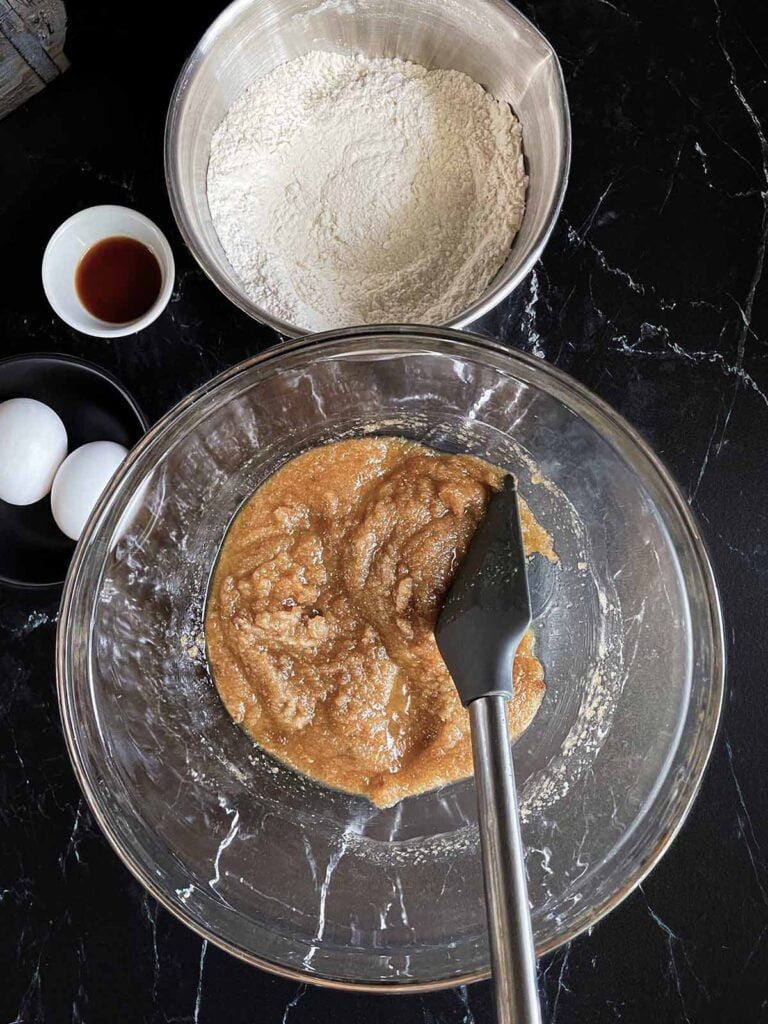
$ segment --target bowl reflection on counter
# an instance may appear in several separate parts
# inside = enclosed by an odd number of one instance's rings
[[[593,924],[641,880],[671,841],[695,795],[716,729],[724,679],[719,597],[691,511],[663,467],[624,421],[577,383],[541,362],[481,338],[437,329],[373,328],[321,336],[270,350],[221,375],[179,404],[134,449],[92,518],[65,586],[58,635],[58,686],[67,743],[78,777],[95,816],[121,858],[153,895],[197,932],[251,963],[317,983],[378,991],[409,991],[473,981],[489,971],[473,785],[468,779],[383,810],[305,779],[258,750],[228,716],[215,690],[206,662],[202,620],[209,576],[226,528],[244,499],[286,460],[315,444],[371,432],[403,434],[443,449],[474,453],[513,470],[535,515],[554,536],[560,562],[553,594],[537,626],[537,647],[546,670],[547,692],[537,719],[515,746],[537,947],[543,953]]]
[[[211,136],[229,108],[246,87],[281,64],[314,49],[376,57],[400,57],[426,66],[460,70],[487,88],[495,98],[509,103],[522,125],[524,153],[529,180],[524,217],[505,264],[477,301],[449,321],[449,326],[465,327],[494,307],[524,279],[542,253],[558,215],[566,188],[570,156],[570,122],[560,62],[548,41],[515,7],[503,0],[331,0],[236,0],[213,22],[183,68],[169,105],[165,139],[165,168],[170,200],[180,231],[196,259],[218,288],[246,313],[290,338],[306,333],[297,325],[280,321],[250,299],[229,264],[215,230],[208,206],[206,186]]]

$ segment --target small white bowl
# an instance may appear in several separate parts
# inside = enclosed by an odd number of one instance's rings
[[[105,338],[121,337],[138,332],[156,320],[166,306],[171,296],[175,273],[174,259],[169,243],[160,229],[145,216],[133,210],[115,205],[102,205],[88,208],[76,213],[60,225],[47,244],[42,263],[42,282],[47,299],[56,313],[70,326],[88,335]],[[113,236],[125,236],[133,238],[147,246],[159,261],[162,275],[161,289],[156,300],[147,312],[129,323],[111,324],[91,315],[78,298],[75,287],[75,271],[81,256],[95,243]]]

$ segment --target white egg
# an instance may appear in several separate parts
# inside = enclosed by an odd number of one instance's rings
[[[73,540],[78,540],[91,513],[107,484],[127,455],[127,449],[121,445],[108,441],[98,441],[83,445],[70,454],[62,464],[55,477],[51,493],[51,503],[53,516],[60,530]]]
[[[11,504],[21,506],[32,504],[42,499],[50,491],[55,474],[67,454],[68,439],[66,430],[59,416],[48,406],[34,399],[16,398],[0,403],[0,499]]]

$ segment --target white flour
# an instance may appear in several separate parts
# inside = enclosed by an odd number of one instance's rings
[[[523,215],[526,183],[521,150],[521,127],[509,109],[461,72],[427,69],[395,59],[372,59],[315,51],[286,63],[256,82],[239,97],[213,135],[208,173],[208,200],[215,228],[228,258],[251,299],[277,317],[302,329],[313,331],[367,323],[440,323],[449,319],[479,297],[504,262]]]

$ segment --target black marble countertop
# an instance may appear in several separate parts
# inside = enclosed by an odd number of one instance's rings
[[[595,1023],[768,1021],[768,703],[765,690],[765,598],[768,581],[768,315],[764,269],[768,231],[768,44],[759,0],[535,0],[522,7],[551,40],[562,58],[572,110],[574,157],[566,204],[544,258],[514,295],[480,324],[480,330],[555,363],[612,403],[640,430],[673,470],[701,523],[718,573],[726,615],[729,667],[723,722],[700,795],[678,839],[643,885],[592,931],[543,959],[539,973],[547,1021]],[[112,369],[154,419],[198,384],[277,339],[231,306],[210,284],[185,250],[171,217],[162,172],[162,133],[167,100],[181,63],[221,5],[68,0],[70,71],[0,123],[0,233],[4,255],[0,289],[0,352],[69,351]],[[493,1019],[488,983],[421,997],[352,996],[296,985],[250,968],[203,942],[154,903],[111,852],[85,807],[64,750],[54,687],[54,637],[59,594],[0,589],[0,1022],[331,1023],[485,1024]],[[76,334],[53,315],[42,293],[39,262],[49,234],[72,211],[97,203],[129,204],[155,219],[170,237],[177,260],[178,281],[166,314],[139,336],[106,342]]]

